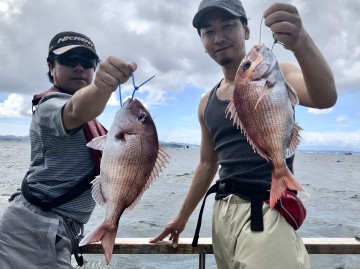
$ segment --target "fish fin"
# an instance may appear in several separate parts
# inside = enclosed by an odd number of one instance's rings
[[[94,230],[89,233],[80,241],[79,246],[83,246],[89,244],[93,242],[97,242],[101,240],[106,232],[106,229],[102,226],[105,226],[102,224],[99,226]]]
[[[274,208],[276,203],[281,196],[281,194],[285,192],[287,189],[301,191],[308,195],[307,191],[298,183],[284,162],[283,166],[277,171],[273,170],[272,175],[271,187],[270,196],[270,208],[272,209]]]
[[[83,246],[91,243],[101,241],[105,254],[107,264],[110,264],[109,263],[111,259],[116,236],[118,228],[118,222],[116,222],[116,225],[108,225],[103,222],[102,224],[101,224],[94,230],[88,234],[80,241],[79,246]]]
[[[296,149],[300,142],[301,137],[300,135],[300,131],[303,129],[298,125],[299,124],[295,122],[292,136],[289,147],[286,150],[285,154],[285,158],[289,158],[290,157],[294,154]]]
[[[225,112],[226,114],[226,119],[230,113],[230,121],[232,118],[233,122],[233,125],[236,125],[238,129],[240,129],[243,134],[244,132],[245,137],[246,137],[248,142],[256,153],[257,153],[262,157],[268,161],[270,160],[270,157],[262,150],[248,137],[245,129],[244,129],[240,119],[238,116],[233,98],[234,97],[231,97],[228,105]]]
[[[261,101],[269,92],[271,87],[273,87],[273,84],[271,84],[265,83],[265,84],[261,93],[255,105],[254,110],[256,109],[258,105]]]
[[[107,135],[103,135],[103,136],[96,137],[86,144],[87,147],[97,150],[103,150],[105,147],[106,139]]]
[[[103,207],[106,203],[106,201],[103,195],[101,188],[101,176],[97,176],[91,183],[92,183],[92,196],[96,203]]]
[[[243,132],[242,124],[239,117],[236,109],[235,104],[233,97],[231,97],[229,101],[229,103],[225,111],[225,117],[227,118],[229,114],[230,116],[230,120],[233,120],[233,125],[236,125],[238,130],[240,127],[241,132]]]
[[[133,210],[136,205],[139,204],[140,201],[144,193],[151,185],[154,181],[154,178],[150,178],[152,177],[150,176],[148,181],[147,181],[145,185],[134,201],[124,210],[124,214],[125,212],[126,214]]]
[[[249,144],[250,144],[254,151],[254,152],[258,154],[262,157],[269,162],[271,160],[270,156],[266,153],[260,148],[250,139],[248,137],[245,131],[244,133],[245,135]]]
[[[290,99],[292,105],[294,106],[299,104],[299,101],[297,93],[291,85],[287,82],[286,83],[288,95]]]
[[[153,169],[150,176],[150,180],[151,180],[157,177],[162,170],[162,168],[165,168],[167,163],[169,163],[168,159],[171,157],[166,153],[165,149],[161,146],[159,146],[158,151],[158,155]]]
[[[126,142],[125,135],[125,134],[122,130],[118,130],[120,131],[116,133],[115,138],[123,142]]]
[[[276,83],[277,79],[275,74],[277,73],[270,73],[265,82],[265,85],[269,88],[274,87]]]
[[[112,257],[113,249],[117,232],[117,228],[115,232],[110,232],[106,233],[101,241],[105,254],[107,266],[109,264]]]
[[[170,157],[162,146],[159,145],[158,150],[157,158],[154,164],[153,170],[152,171],[145,185],[142,190],[134,201],[125,209],[125,213],[127,213],[133,209],[139,202],[140,201],[143,194],[151,185],[154,181],[154,179],[158,176],[161,171],[162,173],[162,168],[165,168],[167,162],[168,164],[168,158],[170,158]]]

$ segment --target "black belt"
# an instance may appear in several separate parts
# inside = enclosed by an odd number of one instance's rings
[[[41,208],[44,211],[49,211],[53,208],[66,203],[74,199],[82,194],[82,193],[91,188],[91,182],[94,178],[94,176],[88,177],[77,183],[72,189],[60,196],[50,200],[45,199],[41,199],[38,197],[32,194],[27,182],[27,176],[25,176],[22,182],[21,191],[26,200],[30,203]]]
[[[239,194],[239,189],[235,184],[231,183],[217,183],[211,186],[205,195],[199,214],[198,220],[195,233],[192,244],[192,247],[196,247],[198,244],[199,234],[201,226],[203,212],[207,196],[213,193],[229,195],[227,194],[234,194],[242,198],[251,202],[251,223],[250,223],[252,231],[259,231],[259,232],[264,230],[263,224],[263,220],[262,211],[263,201],[269,199],[269,192],[256,192],[250,191],[243,195],[243,191]]]

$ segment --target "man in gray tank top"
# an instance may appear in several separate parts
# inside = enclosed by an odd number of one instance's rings
[[[177,216],[170,222],[159,236],[150,241],[156,243],[169,235],[175,247],[190,216],[206,193],[221,163],[218,183],[225,183],[225,188],[217,191],[213,214],[213,248],[218,268],[225,269],[287,269],[310,268],[309,258],[303,243],[294,230],[276,210],[270,210],[268,205],[261,200],[260,215],[262,214],[263,228],[256,231],[251,227],[252,213],[250,199],[254,193],[262,195],[270,190],[271,180],[271,166],[266,160],[254,153],[246,139],[229,118],[225,118],[225,111],[234,91],[234,81],[237,70],[246,53],[245,42],[250,36],[250,30],[247,24],[247,16],[240,0],[202,0],[193,19],[193,25],[197,30],[206,53],[222,68],[224,77],[212,90],[202,97],[199,105],[198,114],[202,136],[200,152],[200,162],[197,168],[189,191]],[[337,95],[332,71],[319,50],[303,27],[297,9],[290,4],[274,4],[264,11],[265,23],[274,34],[274,38],[294,53],[301,68],[288,64],[281,64],[281,68],[286,80],[296,91],[300,101],[300,105],[317,108],[326,108],[335,105]],[[293,158],[289,158],[287,164],[291,171]]]
[[[136,68],[136,63],[127,63],[115,57],[110,57],[101,63],[95,76],[95,71],[99,61],[94,45],[90,38],[82,34],[70,31],[59,33],[50,41],[47,62],[49,69],[48,77],[54,86],[49,90],[35,96],[30,134],[31,144],[31,163],[22,185],[22,191],[14,194],[9,205],[0,220],[0,268],[5,269],[23,268],[34,269],[72,268],[71,263],[71,254],[77,246],[76,238],[82,231],[83,226],[89,219],[95,205],[91,195],[91,189],[81,186],[90,182],[98,172],[95,165],[99,160],[92,156],[90,149],[86,147],[87,134],[83,126],[90,126],[88,132],[92,138],[101,134],[101,126],[96,130],[97,123],[94,119],[101,114],[113,91],[117,89],[118,85],[127,81]],[[73,196],[75,189],[79,190],[77,194]],[[67,193],[73,195],[66,198]]]

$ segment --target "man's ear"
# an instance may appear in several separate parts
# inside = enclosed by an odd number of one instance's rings
[[[50,62],[46,63],[48,64],[49,71],[52,76],[53,74],[53,72],[54,64]]]
[[[244,25],[245,33],[245,40],[249,40],[250,36],[250,30],[248,26],[246,25]]]

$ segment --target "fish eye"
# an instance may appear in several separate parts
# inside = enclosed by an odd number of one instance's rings
[[[138,117],[138,121],[144,123],[146,120],[146,113],[142,111],[142,112],[139,113]]]
[[[249,69],[251,65],[251,60],[250,62],[249,60],[245,62],[242,67],[243,71],[245,71]]]

